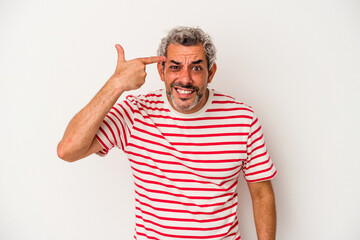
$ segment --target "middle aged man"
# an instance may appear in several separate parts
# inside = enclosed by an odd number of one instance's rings
[[[215,61],[215,48],[209,36],[199,28],[179,27],[172,30],[161,42],[157,57],[140,58],[126,61],[122,47],[117,44],[118,60],[115,72],[98,93],[70,122],[58,147],[58,157],[70,162],[83,158],[94,153],[104,155],[115,145],[127,154],[133,172],[135,187],[136,222],[134,238],[138,240],[145,239],[214,239],[239,240],[240,236],[236,212],[238,203],[236,189],[240,172],[243,172],[251,194],[258,239],[265,240],[275,239],[276,219],[274,195],[270,180],[277,174],[266,149],[263,134],[258,119],[250,107],[207,87],[212,80],[217,68]],[[165,82],[165,89],[138,96],[128,96],[123,102],[115,103],[125,91],[139,89],[145,81],[145,65],[156,62],[161,80]]]

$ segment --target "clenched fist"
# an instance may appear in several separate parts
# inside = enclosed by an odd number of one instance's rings
[[[158,56],[139,58],[134,59],[126,61],[125,58],[124,50],[119,44],[115,44],[118,54],[117,66],[116,67],[115,72],[111,78],[115,83],[118,86],[124,91],[134,90],[139,88],[145,83],[146,71],[146,65],[159,62],[162,62],[166,60],[166,56]]]

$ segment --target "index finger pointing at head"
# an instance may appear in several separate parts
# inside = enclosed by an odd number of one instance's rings
[[[141,61],[145,64],[150,64],[159,62],[163,62],[166,61],[166,57],[164,56],[151,56],[153,57],[149,57],[139,58],[140,62]]]

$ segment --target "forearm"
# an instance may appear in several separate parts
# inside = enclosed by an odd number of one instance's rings
[[[64,135],[58,146],[58,154],[60,158],[69,161],[73,161],[78,159],[88,151],[97,132],[103,120],[114,104],[124,91],[122,90],[121,86],[116,86],[116,80],[112,76],[95,96],[80,112],[75,115],[66,128]]]
[[[254,199],[253,202],[254,217],[256,228],[258,239],[259,240],[275,240],[276,230],[276,214],[275,201],[273,193],[269,195],[262,197],[258,199]]]

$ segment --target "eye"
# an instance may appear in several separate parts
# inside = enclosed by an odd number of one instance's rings
[[[194,66],[193,69],[195,71],[201,71],[203,69],[199,66]]]
[[[169,68],[173,70],[178,70],[179,68],[179,66],[175,65],[171,65]]]

